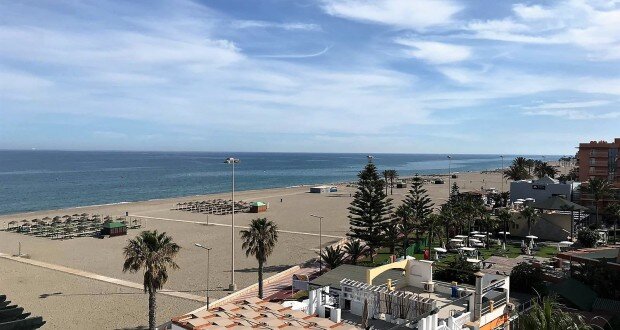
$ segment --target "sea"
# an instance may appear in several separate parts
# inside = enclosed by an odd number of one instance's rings
[[[367,154],[310,153],[194,152],[47,151],[39,150],[16,151],[0,151],[0,214],[8,214],[71,207],[117,203],[226,192],[231,190],[231,165],[224,163],[225,159],[232,156],[241,160],[235,167],[235,189],[239,191],[316,184],[354,181],[358,173],[368,161]],[[503,162],[499,155],[454,154],[449,162],[446,154],[373,154],[373,161],[380,170],[396,169],[401,176],[447,173],[449,165],[452,172],[482,171],[501,168]],[[517,155],[505,155],[505,167]],[[561,156],[546,156],[548,160],[556,160]],[[527,156],[531,158],[541,159],[541,156]]]

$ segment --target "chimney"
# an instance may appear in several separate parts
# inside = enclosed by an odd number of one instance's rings
[[[478,272],[474,274],[476,277],[476,283],[474,295],[474,306],[473,321],[477,321],[481,319],[482,299],[483,295],[482,290],[482,281],[484,274],[485,273],[479,272]]]

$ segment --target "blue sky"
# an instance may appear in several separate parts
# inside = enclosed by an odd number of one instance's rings
[[[254,151],[572,154],[579,142],[617,137],[620,131],[620,5],[618,1],[581,0],[513,2],[508,1],[406,0],[343,0],[87,1],[0,1],[0,149],[159,150]]]

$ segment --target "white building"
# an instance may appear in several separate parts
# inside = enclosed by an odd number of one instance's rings
[[[524,199],[532,198],[536,201],[542,201],[554,196],[562,196],[570,201],[574,200],[573,196],[578,190],[580,183],[578,182],[573,182],[561,183],[557,180],[546,176],[537,180],[523,180],[510,182],[510,201],[513,203],[519,199]]]
[[[415,329],[425,330],[493,329],[503,326],[507,320],[511,310],[509,306],[509,277],[502,275],[476,273],[476,286],[442,282],[433,280],[433,261],[407,259],[379,267],[366,269],[366,277],[364,281],[344,278],[337,284],[338,290],[330,290],[330,286],[318,287],[310,285],[307,313],[339,320],[333,316],[346,312],[360,316],[367,315],[369,319],[377,319]],[[390,276],[398,278],[385,278],[385,273],[391,271]],[[333,280],[333,276],[327,274],[327,280]],[[400,270],[395,277],[394,270]]]

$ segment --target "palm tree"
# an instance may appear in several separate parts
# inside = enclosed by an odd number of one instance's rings
[[[352,265],[356,265],[358,259],[366,252],[366,248],[359,239],[354,239],[347,241],[344,246],[344,251],[349,257],[350,262]]]
[[[507,232],[509,232],[509,227],[508,229],[509,224],[515,223],[515,221],[510,212],[506,209],[501,209],[497,216],[497,218],[503,223],[504,233],[504,244],[508,243],[507,242]]]
[[[277,225],[275,223],[264,218],[258,218],[252,220],[248,229],[240,232],[241,237],[243,241],[242,248],[245,249],[246,257],[252,255],[258,260],[258,294],[259,298],[263,299],[263,270],[264,264],[273,251],[278,239]]]
[[[552,178],[553,178],[558,174],[558,170],[546,162],[540,162],[536,164],[534,169],[534,173],[539,179],[545,177],[543,176],[548,176]]]
[[[584,185],[580,186],[581,191],[591,195],[594,202],[595,212],[596,217],[595,220],[596,225],[598,228],[599,220],[599,207],[600,201],[604,199],[610,195],[611,191],[611,187],[610,183],[606,180],[598,178],[592,178]]]
[[[402,237],[403,251],[405,257],[409,246],[409,238],[416,230],[416,226],[413,220],[413,213],[411,209],[405,204],[400,204],[396,209],[394,213],[395,219],[398,223],[398,229]]]
[[[327,266],[328,268],[333,269],[339,266],[344,263],[345,256],[343,251],[339,245],[335,249],[331,246],[326,246],[320,254],[320,257]]]
[[[431,255],[431,251],[433,243],[433,237],[437,234],[434,229],[440,226],[441,222],[441,218],[438,214],[432,213],[434,214],[431,214],[425,219],[424,224],[428,232],[428,243],[427,241],[428,246],[429,256]]]
[[[507,168],[504,172],[504,177],[511,180],[515,181],[524,180],[530,178],[530,175],[524,167],[519,167],[515,165],[511,165],[511,166]]]
[[[397,220],[393,220],[385,229],[382,236],[384,241],[384,246],[389,247],[390,254],[395,254],[396,246],[398,242],[400,234],[400,230],[399,225]]]
[[[516,157],[512,162],[512,166],[524,168],[528,167],[528,161],[532,161],[530,160],[529,160],[524,157]]]
[[[607,214],[609,215],[613,218],[614,222],[614,242],[617,243],[617,234],[616,236],[617,226],[618,221],[620,218],[620,205],[619,201],[611,204],[610,203],[607,207]]]
[[[390,184],[390,192],[391,196],[393,194],[393,190],[394,182],[398,177],[399,176],[397,171],[393,169],[389,170],[388,171],[388,177]],[[386,193],[387,195],[387,190]]]
[[[520,212],[520,215],[527,221],[528,229],[528,236],[531,235],[531,226],[540,218],[539,214],[537,210],[529,206],[525,206]]]
[[[576,313],[563,312],[560,308],[560,304],[552,297],[547,296],[542,298],[542,303],[535,304],[531,310],[519,318],[519,328],[526,330],[592,330],[591,326],[586,324],[582,316]]]
[[[156,292],[161,289],[168,279],[168,268],[175,269],[179,268],[173,259],[180,250],[180,246],[173,242],[171,237],[167,236],[165,232],[159,233],[156,231],[143,231],[136,237],[130,240],[123,250],[125,258],[123,266],[123,272],[135,273],[141,270],[144,272],[143,283],[144,291],[149,293],[149,329],[155,330],[156,324]]]
[[[388,192],[388,181],[390,177],[390,170],[385,170],[382,172],[383,178],[384,176],[385,188],[385,193],[387,196]]]

